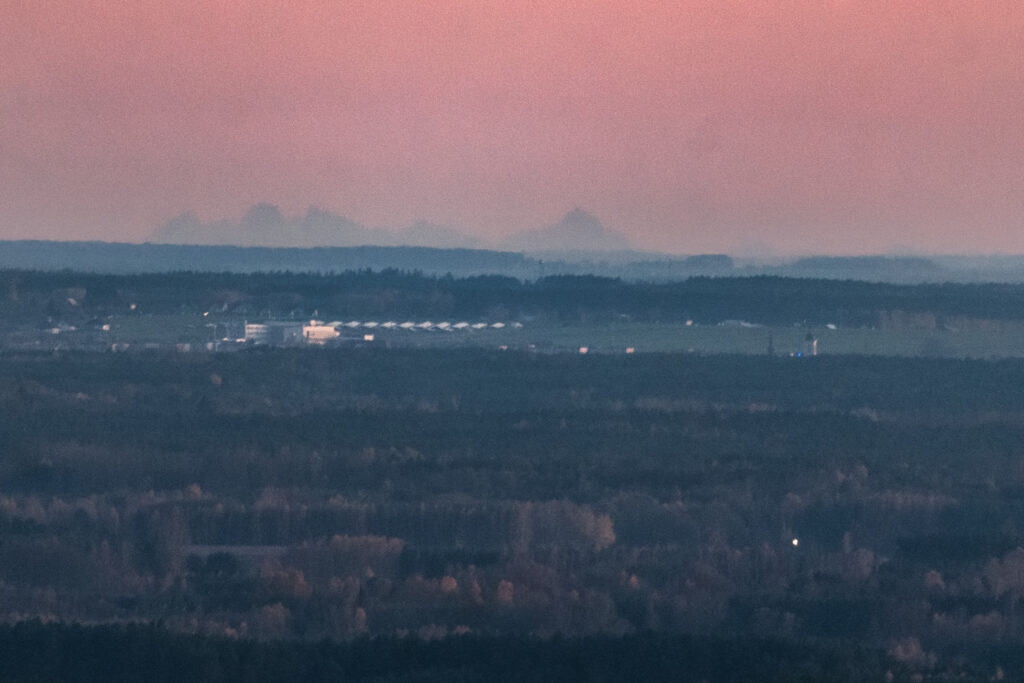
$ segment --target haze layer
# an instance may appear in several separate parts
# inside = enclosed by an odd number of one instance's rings
[[[458,227],[486,241],[555,221],[573,206],[583,206],[643,248],[688,252],[725,251],[758,242],[780,251],[871,252],[901,245],[929,251],[1024,251],[1024,127],[1024,8],[1017,2],[632,2],[484,3],[462,2],[195,2],[74,0],[39,3],[0,0],[0,151],[0,238],[144,240],[169,219],[189,210],[208,221],[237,220],[253,203],[272,202],[292,216],[317,206],[367,225],[397,228],[421,221]]]

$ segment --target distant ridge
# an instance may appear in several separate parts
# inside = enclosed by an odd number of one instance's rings
[[[789,267],[794,270],[819,271],[829,270],[836,271],[848,270],[853,271],[866,268],[883,269],[928,269],[936,272],[943,269],[932,260],[927,258],[914,256],[813,256],[799,259],[793,262]]]
[[[539,262],[521,254],[483,250],[369,246],[308,248],[246,247],[223,245],[140,244],[93,242],[10,241],[0,243],[0,269],[65,270],[116,274],[185,271],[222,272],[240,273],[280,271],[305,272],[337,272],[369,269],[376,270],[393,269],[435,275],[467,276],[499,273],[525,279],[537,277]]]
[[[563,251],[528,254],[479,249],[373,246],[300,248],[88,242],[24,241],[0,241],[0,269],[38,270],[43,271],[68,270],[96,273],[123,274],[186,271],[247,273],[279,271],[335,273],[344,271],[393,269],[435,276],[461,276],[494,275],[529,280],[558,275],[593,275],[632,281],[667,282],[696,277],[775,276],[793,278],[840,279],[903,284],[955,282],[994,283],[1024,283],[1024,256],[904,257],[878,256],[850,257],[808,257],[789,264],[767,265],[744,264],[722,254],[702,254],[685,257],[623,251],[617,252]]]
[[[460,276],[493,275],[529,280],[555,275],[595,275],[633,280],[678,280],[697,275],[717,275],[736,274],[728,257],[709,255],[675,258],[637,252],[607,252],[599,259],[577,259],[573,253],[551,254],[541,259],[521,253],[478,249],[445,249],[429,247],[377,246],[298,248],[215,245],[140,244],[96,242],[25,241],[0,241],[0,268],[49,271],[62,270],[115,274],[154,273],[184,271],[250,273],[278,271],[326,273],[368,269],[377,271],[391,269],[437,276]]]

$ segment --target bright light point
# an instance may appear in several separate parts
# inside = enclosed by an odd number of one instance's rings
[[[205,317],[209,315],[209,312],[204,312],[203,315]]]
[[[797,538],[793,538],[791,542],[794,547],[796,547],[799,545],[799,541]]]

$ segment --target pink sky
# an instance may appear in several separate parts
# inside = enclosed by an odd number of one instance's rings
[[[760,242],[782,252],[863,253],[903,246],[929,251],[1024,252],[1024,3],[995,0],[968,2],[868,0],[551,2],[285,0],[131,0],[0,0],[0,238],[143,240],[170,217],[191,209],[205,220],[236,219],[254,202],[272,202],[293,214],[317,205],[367,224],[396,228],[421,218],[487,237],[552,223],[573,206],[582,206],[644,248],[682,252],[725,251]]]

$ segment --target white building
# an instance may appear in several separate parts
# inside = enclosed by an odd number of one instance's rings
[[[303,337],[307,343],[320,344],[324,343],[329,340],[337,338],[340,334],[334,325],[314,324],[316,325],[307,325],[303,326]]]

